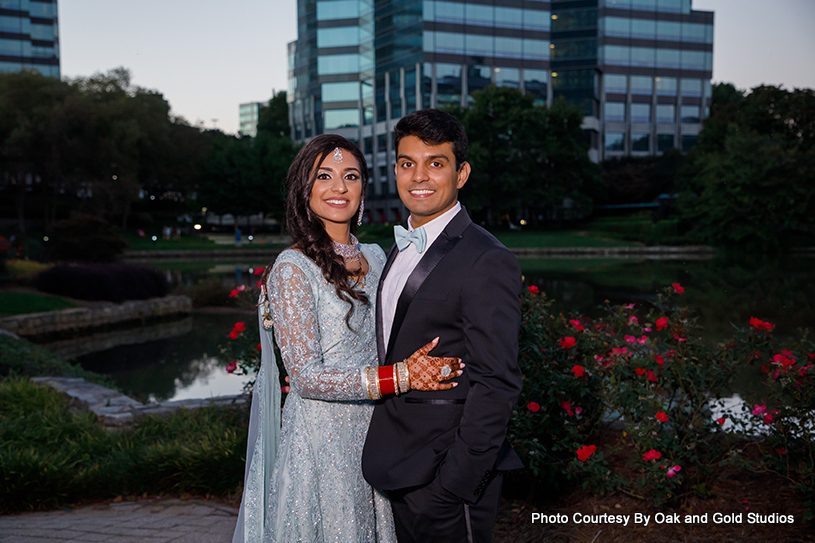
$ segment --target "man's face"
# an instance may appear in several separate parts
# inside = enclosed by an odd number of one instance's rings
[[[397,160],[395,168],[397,188],[400,198],[411,214],[411,223],[413,227],[419,227],[451,209],[457,201],[458,190],[464,186],[470,173],[470,166],[465,161],[457,171],[452,142],[446,142],[439,145],[428,145],[416,136],[407,136],[400,140],[397,151]]]

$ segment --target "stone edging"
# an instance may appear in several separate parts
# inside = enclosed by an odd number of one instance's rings
[[[81,378],[43,377],[37,377],[30,379],[35,383],[49,386],[66,395],[80,406],[93,412],[107,427],[116,427],[132,423],[139,418],[147,415],[171,413],[183,409],[193,409],[213,405],[244,405],[248,399],[247,395],[225,396],[203,399],[193,399],[163,402],[156,404],[143,404],[117,391],[96,384],[90,383]]]
[[[602,257],[609,256],[613,257],[628,256],[669,259],[678,258],[705,258],[715,256],[716,252],[712,247],[706,246],[628,246],[626,247],[564,247],[560,248],[548,247],[510,248],[509,250],[519,257],[553,256]]]
[[[97,328],[134,321],[139,321],[179,314],[189,314],[192,310],[192,300],[185,296],[166,296],[166,297],[124,302],[120,304],[107,304],[45,312],[16,315],[0,319],[0,327],[19,336],[38,336]]]

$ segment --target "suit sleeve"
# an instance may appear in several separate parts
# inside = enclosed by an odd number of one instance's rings
[[[519,266],[514,255],[504,248],[496,248],[482,253],[472,267],[462,294],[461,307],[467,358],[465,371],[471,385],[455,440],[439,470],[439,477],[442,487],[468,502],[476,501],[490,476],[500,449],[505,440],[509,419],[521,389],[522,378],[518,363],[518,337],[521,315],[520,307],[521,275]]]

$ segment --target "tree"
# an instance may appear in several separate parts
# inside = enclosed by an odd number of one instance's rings
[[[738,245],[741,249],[769,250],[785,246],[815,235],[815,226],[811,214],[815,199],[815,92],[809,89],[785,90],[779,87],[764,86],[756,88],[741,100],[731,92],[713,94],[726,99],[713,105],[711,118],[705,121],[697,147],[690,153],[688,170],[689,188],[679,201],[683,217],[694,227],[691,232],[704,241],[719,245]]]
[[[580,127],[583,116],[580,110],[559,99],[552,108],[533,105],[533,97],[511,88],[490,86],[473,94],[474,104],[466,109],[455,108],[450,111],[460,118],[466,129],[470,143],[468,159],[472,166],[470,179],[462,194],[462,199],[478,217],[493,225],[502,216],[517,220],[524,219],[533,224],[565,218],[569,201],[576,215],[587,213],[591,207],[591,196],[600,183],[599,167],[590,161],[584,135]]]

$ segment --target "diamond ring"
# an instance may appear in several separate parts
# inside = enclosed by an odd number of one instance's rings
[[[449,365],[446,365],[441,368],[440,372],[442,376],[442,377],[447,378],[452,372],[452,371]]]

